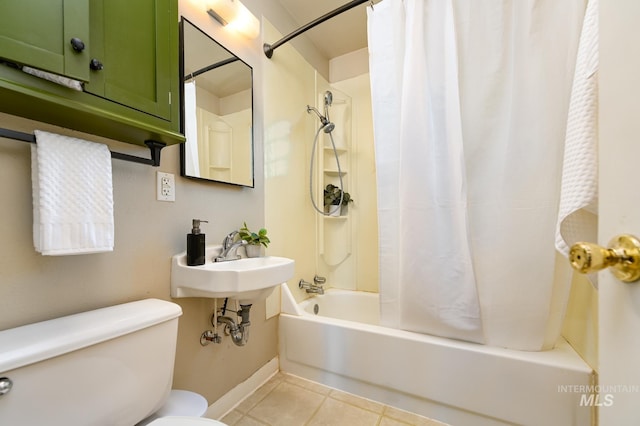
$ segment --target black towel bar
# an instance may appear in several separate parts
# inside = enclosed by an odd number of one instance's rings
[[[161,149],[165,147],[165,143],[149,140],[144,143],[150,150],[151,159],[144,158],[122,153],[115,152],[111,151],[111,157],[115,159],[132,162],[149,165],[156,167],[160,166]],[[11,130],[10,129],[0,128],[0,137],[7,138],[30,143],[36,143],[35,135]]]

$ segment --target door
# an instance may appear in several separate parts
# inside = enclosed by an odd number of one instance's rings
[[[640,2],[624,0],[600,0],[600,58],[599,79],[600,101],[600,186],[599,243],[604,246],[615,235],[628,233],[640,238]],[[599,273],[599,372],[600,398],[599,417],[601,426],[640,425],[640,282],[626,284],[616,280],[608,271]]]
[[[129,0],[91,0],[91,22],[92,58],[100,61],[101,67],[92,72],[90,83],[84,87],[86,91],[118,103],[167,120],[171,119],[171,98],[172,80],[180,78],[173,73],[172,49],[177,49],[177,45],[172,42],[172,26],[177,28],[178,22],[171,19],[175,16],[169,11],[176,5],[172,0],[137,0],[133,3]],[[175,101],[179,102],[179,95],[175,93]]]
[[[5,1],[0,2],[0,57],[22,65],[27,65],[50,72],[84,81],[89,79],[89,53],[90,48],[89,29],[89,0],[25,0],[9,2]]]

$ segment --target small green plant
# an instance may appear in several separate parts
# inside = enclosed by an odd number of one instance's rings
[[[267,230],[264,228],[262,228],[256,233],[249,230],[245,221],[242,228],[240,228],[238,234],[241,240],[245,241],[251,245],[262,245],[266,248],[270,242],[270,240],[267,236]]]
[[[342,190],[338,187],[332,184],[328,184],[324,190],[324,206],[339,205],[341,197]],[[349,193],[345,191],[342,200],[342,205],[346,205],[350,202],[354,201],[351,197]]]

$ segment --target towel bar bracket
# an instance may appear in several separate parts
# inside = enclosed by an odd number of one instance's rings
[[[167,145],[164,143],[152,140],[148,140],[143,143],[150,149],[150,158],[149,159],[122,153],[111,151],[111,157],[115,159],[149,165],[156,167],[160,166],[161,150]],[[6,138],[31,143],[35,144],[36,140],[35,135],[11,130],[10,129],[0,128],[0,138]]]
[[[149,140],[144,142],[149,148],[153,167],[157,167],[160,165],[161,151],[166,145],[165,143]]]
[[[150,140],[146,140],[145,144],[150,150],[150,159],[135,156],[111,151],[111,156],[116,159],[143,164],[150,165],[157,168],[160,164],[161,154],[161,150],[167,145],[164,143]]]

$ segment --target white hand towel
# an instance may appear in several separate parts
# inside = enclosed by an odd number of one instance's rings
[[[567,257],[570,245],[580,241],[597,242],[598,172],[598,159],[597,155],[598,143],[598,84],[597,80],[598,60],[598,0],[590,0],[585,15],[579,46],[568,117],[565,145],[560,205],[556,231],[556,249]]]
[[[44,71],[26,66],[22,66],[22,71],[40,78],[53,82],[72,89],[79,91],[83,91],[83,87],[81,82],[77,80]]]
[[[113,197],[111,160],[110,151],[105,145],[35,130],[37,145],[32,146],[33,228],[34,245],[37,251],[45,255],[57,255],[80,254],[112,251],[114,243]]]

